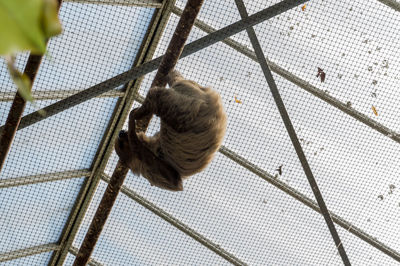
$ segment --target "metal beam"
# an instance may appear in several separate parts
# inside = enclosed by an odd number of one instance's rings
[[[65,110],[84,102],[88,100],[125,83],[131,80],[135,79],[155,70],[156,70],[163,56],[161,56],[107,80],[91,87],[83,91],[58,102],[23,117],[18,129],[22,129]],[[280,14],[292,8],[307,2],[307,0],[285,0],[276,4],[254,14],[246,18],[225,27],[217,31],[199,39],[185,46],[180,58],[183,58],[209,46],[225,39],[251,26],[255,25]],[[39,111],[44,111],[46,115],[41,115]],[[3,127],[0,127],[0,133],[1,131]]]
[[[271,70],[299,87],[310,93],[329,104],[349,115],[373,129],[399,143],[400,143],[400,134],[394,131],[364,114],[356,110],[320,89],[312,85],[308,82],[293,74],[267,58],[265,58]],[[255,53],[244,45],[230,38],[226,38],[222,42],[256,62],[259,62]],[[209,34],[217,30],[198,19],[194,22],[196,27]],[[173,13],[179,16],[181,14],[182,10],[174,6]]]
[[[330,216],[329,211],[326,205],[321,192],[318,186],[298,138],[280,94],[274,79],[267,63],[266,58],[260,44],[253,27],[246,28],[246,30],[257,57],[259,63],[278,109],[287,131],[302,166],[311,188],[319,206],[328,228],[344,264],[349,266],[351,265],[343,244],[332,220]],[[242,19],[248,17],[248,12],[242,0],[235,0],[236,5]]]
[[[53,90],[49,91],[32,91],[32,95],[33,97],[36,101],[43,100],[57,100],[64,99],[82,91],[83,90],[58,90],[56,91]],[[125,93],[125,92],[119,89],[117,90],[111,90],[107,92],[97,96],[95,96],[99,98],[114,97],[123,97]],[[13,100],[16,93],[14,92],[2,92],[4,93],[0,93],[0,102],[8,102]]]
[[[16,259],[25,257],[42,253],[54,251],[60,249],[59,245],[55,244],[43,244],[45,245],[40,245],[23,249],[21,249],[1,254],[0,255],[0,262],[3,262]]]
[[[393,0],[376,0],[387,6],[393,9],[398,12],[400,12],[400,2]]]
[[[320,209],[317,203],[313,200],[309,198],[305,195],[301,193],[294,188],[288,185],[267,172],[236,153],[223,146],[219,150],[219,152],[238,164],[247,169],[261,178],[274,186],[318,213],[322,214]],[[329,211],[331,217],[333,221],[344,229],[392,258],[400,263],[400,253],[393,249],[387,246],[383,243],[377,240],[377,238],[370,235],[365,232],[361,229],[342,218],[334,213]]]
[[[26,185],[35,184],[46,182],[50,182],[68,179],[87,177],[91,175],[91,171],[87,170],[71,170],[69,171],[57,172],[42,174],[20,177],[5,179],[0,179],[0,189]]]
[[[90,258],[88,261],[87,265],[92,266],[102,266],[104,265],[95,259],[94,258]],[[76,256],[78,253],[78,248],[77,248],[73,246],[72,245],[69,249],[69,251],[72,255]]]
[[[198,242],[225,259],[234,265],[248,265],[232,254],[225,250],[219,245],[213,242],[194,230],[151,202],[126,186],[122,184],[121,192],[131,199],[135,201],[158,216]],[[110,177],[104,173],[101,178],[108,183],[110,182]]]
[[[105,5],[109,5],[128,6],[146,7],[151,8],[161,8],[162,6],[162,1],[160,0],[63,0],[63,2],[68,2],[77,3],[88,4]]]
[[[69,249],[72,245],[73,241],[96,189],[109,158],[114,148],[113,144],[130,110],[136,94],[140,87],[143,77],[133,80],[127,83],[122,91],[126,91],[125,96],[119,99],[110,122],[96,155],[92,165],[92,174],[84,184],[78,196],[72,212],[60,238],[61,250],[54,255],[49,265],[63,265],[64,261]],[[150,60],[154,55],[155,50],[169,19],[170,13],[176,1],[166,1],[162,8],[156,10],[152,18],[150,25],[133,66],[136,66]]]

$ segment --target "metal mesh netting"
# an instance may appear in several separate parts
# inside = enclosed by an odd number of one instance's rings
[[[228,127],[222,148],[208,168],[184,182],[184,192],[173,193],[150,186],[147,180],[129,173],[92,256],[91,265],[224,265],[230,263],[256,265],[338,265],[342,262],[322,215],[315,211],[319,208],[284,125],[246,31],[242,31],[226,39],[180,59],[176,68],[187,78],[215,89],[221,94],[228,117]],[[398,176],[400,155],[398,107],[400,78],[398,70],[400,65],[398,34],[400,29],[399,3],[394,1],[321,1],[302,4],[254,26],[256,32],[293,125],[351,263],[355,265],[396,265],[400,258],[399,233],[400,199]],[[118,159],[114,151],[107,161],[112,142],[105,141],[117,126],[116,110],[124,109],[122,119],[131,108],[123,106],[123,93],[120,86],[109,94],[94,98],[17,132],[13,145],[0,176],[0,255],[0,262],[10,265],[72,264]],[[38,106],[43,107],[130,69],[139,54],[154,13],[153,8],[104,4],[100,5],[65,2],[59,12],[65,32],[48,43],[49,56],[44,58],[34,85]],[[234,1],[206,0],[188,41],[192,42],[241,19]],[[177,1],[159,42],[147,49],[155,50],[154,59],[165,52],[186,1]],[[13,91],[5,67],[1,64],[0,121],[4,124],[11,104],[9,94]],[[282,1],[244,1],[249,16]],[[154,71],[145,76],[139,88],[134,107],[139,106],[155,75]],[[154,116],[147,131],[148,136],[159,131],[159,119]],[[92,202],[84,198],[81,191],[85,187],[94,192]],[[78,198],[88,203],[77,217]],[[324,83],[317,75],[319,67],[325,74]],[[65,261],[57,260],[64,250],[68,251]],[[26,58],[22,56],[18,62],[22,69]],[[36,110],[28,105],[25,114]],[[96,188],[96,178],[101,180]]]
[[[0,254],[8,255],[12,251],[58,242],[82,186],[86,173],[72,173],[67,171],[90,169],[117,101],[116,96],[92,99],[24,129],[18,131],[10,152],[1,173],[2,187],[0,191],[0,211],[2,215],[0,222]],[[55,102],[78,90],[82,90],[129,69],[133,63],[150,22],[154,9],[133,7],[123,7],[107,5],[88,5],[67,2],[62,4],[60,15],[63,25],[63,33],[58,37],[51,39],[48,46],[48,55],[43,60],[33,87],[34,95],[41,92],[37,98],[37,106],[43,107]],[[62,178],[75,178],[66,180],[13,187],[12,181],[28,176],[33,180],[42,180]],[[1,88],[0,97],[7,96],[11,86],[3,61],[1,67]],[[0,115],[3,126],[11,105],[9,101],[1,101]],[[25,114],[36,110],[28,104]],[[42,264],[44,255],[38,256],[38,265]]]

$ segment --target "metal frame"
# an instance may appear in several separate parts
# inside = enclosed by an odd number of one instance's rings
[[[38,101],[41,100],[59,100],[64,99],[82,91],[83,90],[62,90],[40,91],[36,90],[32,92],[32,94],[33,98]],[[112,90],[97,96],[95,97],[97,98],[116,97],[123,97],[125,94],[125,92],[119,89],[115,90]],[[14,95],[15,97],[15,92],[3,92],[5,93],[0,93],[0,102],[8,102],[13,101]]]
[[[400,2],[399,2],[395,0],[376,0],[387,6],[395,10],[395,11],[400,12]]]
[[[63,2],[68,2],[86,4],[92,4],[101,5],[99,4],[108,5],[129,6],[145,7],[152,8],[161,8],[162,6],[162,0],[63,0]]]
[[[96,97],[122,97],[121,101],[116,108],[117,109],[94,161],[93,171],[83,191],[92,193],[80,193],[87,195],[83,201],[79,200],[77,206],[82,203],[82,207],[89,203],[100,177],[107,182],[107,176],[101,175],[111,153],[112,148],[110,144],[115,137],[115,130],[121,127],[129,109],[127,102],[135,97],[135,92],[131,92],[129,98],[123,91],[113,90]],[[400,135],[361,113],[347,106],[343,103],[277,65],[267,59],[268,66],[276,73],[335,107],[348,114],[372,128],[400,143]],[[231,151],[225,147],[221,147],[220,152],[226,156],[262,178],[314,210],[321,212],[317,204],[312,200],[274,177],[255,165]],[[76,170],[50,174],[21,177],[12,179],[0,180],[0,188],[12,187],[22,185],[39,183],[78,177],[78,172],[88,177],[91,172],[87,170]],[[333,221],[342,227],[394,259],[400,262],[400,254],[346,221],[340,217],[330,212]],[[53,244],[46,244],[38,246],[0,254],[0,262],[13,259],[50,251],[61,251],[61,245]],[[181,222],[123,185],[122,191],[128,196],[172,224],[168,219],[161,216],[172,217],[173,222]],[[222,41],[253,60],[258,61],[255,53],[243,45],[231,39],[227,38]],[[43,99],[62,99],[80,91],[51,91],[37,92],[37,95]],[[224,34],[221,30],[217,31],[197,19],[196,26],[208,33],[216,32]],[[377,0],[399,12],[400,4],[392,0]],[[208,46],[201,47],[201,42],[197,42],[198,46],[195,51],[185,48],[184,54],[188,49],[186,56]],[[119,0],[100,0],[104,4],[113,4]],[[68,0],[66,2],[90,2],[93,0]],[[179,16],[180,9],[174,6],[173,12]],[[70,245],[67,251],[72,253],[77,250]],[[87,211],[83,208],[79,210],[79,215],[83,215]],[[228,26],[229,27],[240,22],[249,23],[244,19]],[[3,93],[4,97],[0,101],[5,101],[9,95]],[[76,231],[80,224],[79,222],[73,225]],[[189,48],[194,48],[196,44],[188,44]],[[138,2],[134,0],[126,0],[123,2]],[[206,37],[202,38],[204,42],[210,41]],[[134,87],[138,88],[139,81]],[[68,247],[64,246],[63,252]],[[143,100],[139,96],[138,101]],[[135,84],[130,81],[130,85]],[[139,68],[135,67],[132,71]],[[61,265],[63,260],[58,263]]]
[[[113,149],[113,144],[118,132],[122,127],[126,117],[131,107],[138,89],[144,77],[141,77],[136,80],[130,81],[126,84],[125,89],[126,93],[124,97],[119,100],[116,107],[108,128],[99,147],[99,149],[93,162],[92,170],[92,175],[87,179],[79,194],[66,226],[63,231],[60,240],[61,250],[54,255],[49,265],[62,265],[69,249],[72,245],[73,241],[96,189],[109,158]],[[142,64],[146,61],[151,59],[154,54],[156,47],[170,16],[172,6],[174,5],[175,1],[167,1],[162,8],[156,10],[151,22],[147,33],[142,44],[142,46],[133,65],[136,66]]]
[[[333,239],[344,264],[349,266],[351,265],[343,244],[336,229],[317,183],[315,179],[310,166],[302,148],[288,113],[281,97],[274,79],[267,63],[263,50],[253,27],[250,27],[246,29],[248,36],[256,54],[259,63],[269,87],[280,114],[290,138],[304,171],[317,202]],[[248,17],[247,10],[242,0],[235,0],[236,5],[242,19]]]
[[[223,38],[223,34],[233,34],[232,31],[237,30],[237,27],[242,27],[242,24],[253,23],[255,24],[258,21],[262,21],[265,17],[277,15],[281,13],[285,10],[290,8],[301,4],[301,1],[294,2],[293,0],[287,0],[266,9],[252,16],[247,18],[248,22],[246,19],[233,24],[234,27],[227,31],[228,27],[223,30],[218,34],[214,37]],[[109,215],[102,208],[99,213],[100,207],[96,213],[97,214],[101,215],[102,218],[97,219],[95,224],[94,225],[92,221],[91,228],[93,229],[89,229],[90,237],[89,239],[87,233],[84,242],[81,247],[77,259],[83,262],[84,260],[88,259],[93,245],[97,240],[99,229],[100,231],[102,227],[102,223],[99,222],[102,221]],[[187,49],[183,51],[182,56],[187,56],[195,51],[197,45],[204,46],[202,38],[199,40],[194,42],[186,48],[191,47],[195,49]],[[117,181],[118,185],[116,188],[107,189],[105,195],[102,200],[102,202],[106,203],[113,201],[114,197],[111,197],[110,193],[116,190],[118,191],[121,184],[122,183]],[[121,176],[125,176],[126,174],[122,169],[120,164],[117,164],[116,172],[114,170],[113,178],[115,173],[121,171]],[[144,69],[152,64],[157,63],[157,59],[153,60],[153,61],[146,63],[141,66]],[[125,74],[122,74],[110,80],[117,82],[121,80]],[[208,36],[210,43],[206,43],[208,45],[217,41],[211,34]],[[72,103],[74,104],[85,99],[80,99],[74,98]],[[106,195],[108,200],[104,201],[104,200]],[[96,223],[98,219],[99,224]],[[82,249],[82,254],[80,257],[81,251]],[[77,263],[76,259],[74,265]],[[161,62],[164,62],[163,58]],[[160,68],[157,74],[159,74]],[[109,82],[108,85],[112,85]],[[89,89],[90,91],[93,87]],[[157,78],[154,80],[157,81]],[[107,81],[104,83],[107,84]],[[115,176],[119,176],[118,174]],[[118,178],[115,180],[119,180]]]
[[[0,179],[0,189],[26,185],[57,181],[62,180],[77,178],[88,177],[91,175],[91,171],[84,169],[82,170],[72,170],[60,172],[56,172],[43,174],[33,175],[21,177],[5,179]]]
[[[49,243],[49,244],[40,245],[32,247],[17,250],[0,254],[0,262],[3,262],[16,259],[34,255],[47,252],[55,251],[59,249],[61,247],[58,245],[53,243]]]
[[[339,248],[342,247],[340,240],[337,240]],[[361,234],[360,232],[360,231],[355,230],[354,232],[355,232],[360,233],[359,235],[360,236],[364,234],[362,232]],[[325,213],[329,218],[329,214],[325,206],[325,209],[326,213]],[[344,261],[347,263],[345,264],[349,264],[347,260],[346,262],[346,255]],[[336,219],[336,222],[340,221],[340,219]],[[393,253],[392,251],[392,255],[397,253],[395,252],[395,250]],[[352,226],[348,226],[350,227],[346,227],[346,229],[348,229]],[[380,243],[377,245],[375,245],[381,247]],[[372,238],[368,236],[370,241]],[[391,249],[389,248],[387,249],[385,250],[387,251]],[[320,211],[320,208],[317,209]],[[321,199],[321,197],[318,198]],[[332,224],[332,221],[331,222]]]

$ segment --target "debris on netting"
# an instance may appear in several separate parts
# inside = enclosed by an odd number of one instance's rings
[[[283,165],[281,165],[275,170],[278,171],[278,172],[281,177],[282,173],[282,169]]]
[[[393,194],[393,192],[396,187],[394,184],[390,184],[392,185],[389,185],[389,190],[388,194],[391,195],[389,194]]]
[[[372,110],[377,117],[378,115],[378,113],[375,107],[375,106],[372,105],[371,109],[372,107]]]
[[[378,195],[378,197],[381,201],[382,200],[384,199],[383,195]]]
[[[318,72],[316,76],[319,77],[320,77],[321,81],[322,82],[326,81],[325,80],[326,73],[320,68],[318,66]]]
[[[234,96],[235,102],[241,104],[242,104],[242,101],[236,98],[238,97]]]
[[[305,4],[301,7],[302,11],[305,11],[306,7],[306,4]]]

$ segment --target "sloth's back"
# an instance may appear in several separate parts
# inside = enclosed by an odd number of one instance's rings
[[[184,177],[192,175],[201,171],[207,166],[222,143],[225,133],[227,120],[220,95],[215,91],[209,88],[200,87],[197,83],[190,81],[184,81],[183,84],[174,84],[174,88],[178,93],[182,93],[186,99],[181,102],[186,103],[175,107],[177,113],[176,117],[177,119],[176,123],[180,126],[175,129],[161,121],[161,136],[160,143],[165,157],[178,172]]]

